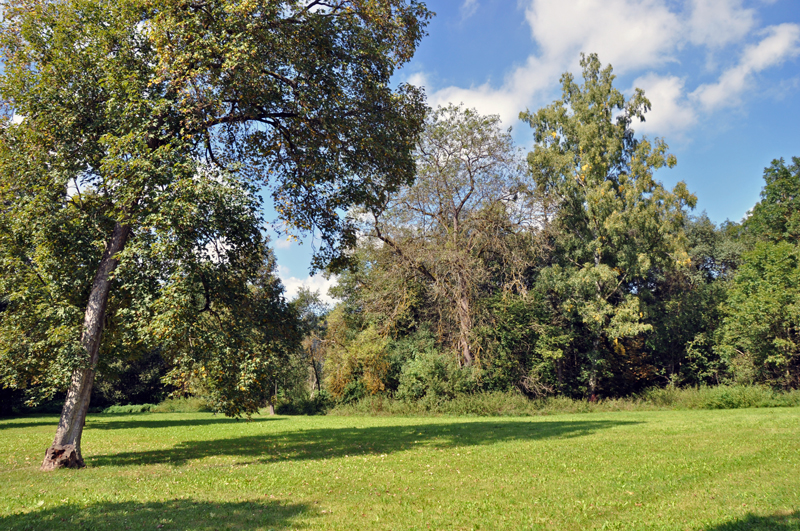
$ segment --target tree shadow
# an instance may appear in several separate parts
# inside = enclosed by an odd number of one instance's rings
[[[144,428],[162,428],[196,426],[204,426],[256,422],[265,422],[286,420],[282,417],[256,418],[247,419],[243,418],[217,417],[206,419],[182,419],[166,420],[156,418],[147,413],[142,413],[146,418],[131,420],[119,420],[119,417],[130,418],[132,414],[125,413],[123,414],[113,414],[91,415],[87,418],[87,424],[90,429],[110,430]],[[17,419],[0,419],[0,429],[23,428],[43,426],[51,426],[55,428],[58,424],[58,416],[49,415],[41,420],[29,420],[21,422],[13,422]]]
[[[15,422],[14,419],[4,418],[6,419],[0,419],[0,430],[15,428],[22,428],[43,426],[48,425],[57,426],[58,422],[57,417],[54,421],[54,417],[50,414],[46,419],[34,420],[33,419],[22,422]]]
[[[144,428],[162,428],[196,426],[207,426],[225,424],[272,422],[285,419],[281,417],[257,418],[246,419],[242,418],[221,417],[193,419],[160,419],[155,414],[144,418],[132,420],[119,420],[108,414],[101,416],[94,416],[87,419],[87,429],[114,430]],[[129,418],[130,414],[121,414],[125,417]]]
[[[800,531],[800,511],[795,511],[790,513],[780,513],[768,516],[761,516],[749,514],[739,519],[709,528],[705,531]]]
[[[317,516],[317,510],[303,504],[293,504],[280,501],[248,501],[232,503],[215,503],[185,499],[175,499],[162,502],[106,502],[82,506],[71,504],[0,517],[0,529],[11,531],[22,530],[57,530],[128,531],[162,529],[166,530],[185,529],[208,531],[222,529],[251,529],[255,528],[274,529],[302,528],[296,519],[302,515]]]
[[[585,436],[597,431],[617,426],[639,424],[632,421],[540,421],[536,422],[487,420],[480,421],[392,426],[307,429],[295,431],[208,440],[183,441],[168,449],[127,452],[90,456],[90,466],[127,466],[149,464],[165,464],[181,465],[191,461],[213,456],[232,456],[263,463],[290,460],[314,460],[366,454],[388,454],[424,446],[439,449],[485,445],[514,440],[538,440],[552,438],[568,438]]]

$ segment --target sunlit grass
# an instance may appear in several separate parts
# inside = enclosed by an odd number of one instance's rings
[[[690,529],[695,530],[800,529],[800,408],[719,411],[666,411],[601,413],[523,418],[451,418],[257,417],[249,423],[206,414],[149,414],[89,417],[82,445],[88,468],[44,473],[37,469],[55,431],[56,417],[39,417],[0,421],[0,529],[323,529]]]

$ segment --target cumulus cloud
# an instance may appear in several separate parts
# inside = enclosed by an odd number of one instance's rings
[[[499,114],[503,122],[515,122],[521,109],[536,107],[552,99],[552,91],[562,73],[577,68],[579,52],[597,52],[604,62],[611,62],[619,73],[646,65],[651,66],[672,60],[669,50],[673,48],[681,21],[658,0],[580,0],[567,9],[561,0],[532,0],[524,12],[534,41],[539,47],[542,53],[529,56],[525,63],[509,73],[499,87],[488,83],[467,88],[452,86],[433,91],[429,95],[429,101],[435,105],[462,102],[486,114]],[[428,80],[423,75],[418,80]]]
[[[525,12],[530,25],[533,39],[539,44],[546,59],[563,63],[571,60],[580,52],[594,51],[621,71],[643,67],[651,67],[671,59],[671,53],[680,34],[681,20],[660,0],[578,0],[566,9],[563,0],[532,0]]]
[[[296,295],[302,286],[310,290],[319,292],[321,300],[326,304],[331,305],[335,304],[339,301],[331,297],[328,293],[329,289],[337,284],[339,278],[333,274],[329,279],[319,274],[306,277],[302,279],[292,276],[290,271],[287,267],[279,265],[277,273],[285,288],[286,294],[286,298],[291,301]]]
[[[536,95],[552,87],[554,82],[563,73],[563,69],[553,63],[542,62],[537,57],[530,57],[524,66],[519,67],[506,77],[505,81],[501,87],[495,88],[489,82],[476,87],[464,88],[453,86],[447,87],[433,92],[429,95],[429,101],[433,106],[440,105],[445,105],[449,102],[456,103],[463,103],[468,107],[475,108],[484,114],[498,114],[504,123],[512,123],[518,118],[519,112],[532,104]]]
[[[688,25],[690,42],[697,45],[705,45],[718,48],[741,39],[749,33],[755,25],[755,10],[743,8],[741,0],[691,0],[689,4],[690,16]]]
[[[702,85],[692,92],[691,97],[707,110],[713,110],[719,108],[738,104],[741,95],[751,82],[753,75],[770,67],[778,65],[788,59],[800,55],[800,25],[786,23],[767,28],[764,32],[765,36],[758,44],[747,47],[737,65],[724,72],[716,83]]]
[[[697,122],[696,112],[685,93],[685,79],[674,76],[663,76],[653,73],[649,73],[636,79],[633,83],[633,87],[643,89],[653,108],[646,115],[646,122],[634,124],[634,129],[639,133],[651,135],[666,135],[671,133],[679,135]]]
[[[418,72],[409,76],[405,81],[410,84],[415,86],[422,87],[429,86],[430,82],[428,76],[423,72]]]
[[[461,102],[486,114],[499,114],[504,122],[514,124],[521,110],[548,105],[558,94],[558,79],[564,71],[578,72],[579,52],[596,52],[603,62],[613,64],[616,74],[637,73],[636,86],[643,87],[654,105],[647,121],[636,129],[653,134],[679,133],[696,124],[701,114],[736,103],[751,85],[753,75],[797,55],[800,29],[796,24],[783,24],[765,29],[760,41],[745,48],[746,42],[756,35],[757,16],[756,9],[743,7],[743,0],[685,0],[682,5],[671,0],[573,0],[567,4],[561,0],[523,0],[526,20],[530,28],[534,52],[522,64],[511,69],[500,84],[488,82],[468,87],[448,86],[430,90],[430,78],[423,73],[416,73],[411,79],[428,88],[429,102],[435,106]],[[688,46],[697,47],[711,55],[723,51],[727,55],[743,49],[739,63],[721,74],[716,82],[687,88],[690,79],[663,73],[671,65],[679,65],[679,54]],[[470,0],[466,0],[461,7],[474,5]]]

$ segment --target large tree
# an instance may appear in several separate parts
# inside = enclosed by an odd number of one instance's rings
[[[671,192],[653,177],[655,171],[676,162],[661,139],[650,140],[634,136],[634,121],[642,121],[651,104],[638,88],[628,101],[613,85],[614,77],[611,66],[603,68],[597,55],[582,56],[583,84],[578,84],[570,73],[562,76],[563,97],[539,111],[521,113],[521,118],[531,125],[536,144],[527,161],[544,202],[557,213],[552,220],[555,250],[552,264],[543,270],[538,281],[541,290],[547,293],[553,307],[554,320],[573,324],[562,326],[543,339],[552,343],[552,356],[560,358],[570,351],[577,357],[587,356],[578,364],[582,373],[579,378],[588,394],[594,396],[610,353],[624,353],[623,339],[636,337],[651,328],[640,306],[640,296],[650,287],[648,280],[653,270],[669,270],[687,261],[683,228],[686,219],[685,206],[694,206],[696,200],[680,182]]]
[[[508,131],[501,130],[498,116],[482,116],[475,111],[451,105],[432,112],[416,150],[418,178],[413,185],[405,186],[381,208],[373,208],[368,213],[370,236],[381,243],[394,260],[396,266],[429,288],[457,329],[455,340],[461,364],[470,365],[475,358],[471,344],[475,315],[474,302],[481,289],[492,280],[491,264],[497,264],[496,257],[511,258],[505,236],[533,227],[537,212],[527,194],[521,193],[522,177],[520,162]],[[508,274],[519,264],[507,259],[501,266]]]
[[[340,213],[355,205],[384,204],[386,194],[414,178],[411,152],[423,118],[422,94],[411,86],[390,89],[392,72],[412,56],[430,13],[416,0],[266,1],[201,0],[39,1],[7,1],[0,40],[3,65],[0,90],[5,116],[0,133],[0,223],[9,228],[3,239],[4,296],[11,306],[3,315],[3,384],[69,387],[58,430],[42,468],[83,464],[79,443],[99,358],[160,341],[174,348],[176,359],[201,360],[205,347],[221,354],[200,373],[213,374],[225,412],[235,414],[256,408],[261,354],[244,355],[260,333],[268,344],[284,325],[268,326],[269,300],[255,288],[269,259],[261,234],[259,187],[268,186],[286,230],[314,231],[322,241],[314,264],[340,266],[347,258],[341,251],[355,242],[355,227]],[[229,332],[222,323],[238,322],[234,298],[251,298],[256,311]]]

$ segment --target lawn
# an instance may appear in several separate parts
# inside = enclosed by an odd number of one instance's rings
[[[37,469],[55,431],[56,417],[32,417],[0,421],[0,529],[182,530],[243,529],[535,529],[800,530],[800,408],[776,408],[715,411],[666,411],[577,414],[527,418],[255,417],[251,422],[204,414],[94,415],[89,418],[82,442],[87,469],[41,473]]]

